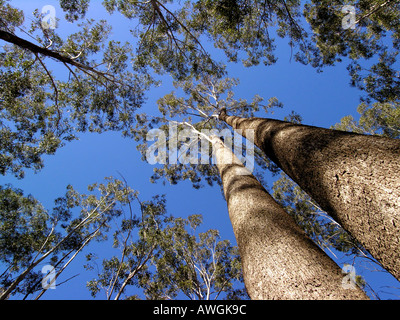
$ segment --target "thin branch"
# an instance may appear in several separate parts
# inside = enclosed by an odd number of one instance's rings
[[[48,76],[51,81],[52,85],[54,89],[55,95],[55,104],[57,111],[58,116],[57,119],[56,127],[58,128],[60,120],[61,120],[61,112],[58,105],[58,95],[59,95],[57,87],[51,74],[37,53],[34,53],[36,57],[42,66],[45,70]]]
[[[104,197],[92,212],[76,226],[60,241],[51,249],[44,254],[36,261],[31,263],[13,282],[0,296],[0,300],[6,299],[9,295],[17,286],[28,274],[35,267],[41,262],[49,256],[56,250],[67,240],[79,229],[91,219],[94,214],[100,206],[104,199]],[[113,200],[103,211],[104,213],[111,205],[115,203]],[[110,194],[108,193],[106,197]]]
[[[122,269],[123,262],[125,258],[127,246],[128,238],[129,240],[132,230],[132,226],[129,230],[128,235],[125,237],[123,246],[122,251],[122,255],[120,263],[112,285],[110,294],[109,295],[108,299],[110,299],[113,292],[115,288],[116,284],[118,280],[119,275]],[[128,203],[129,207],[130,215],[130,221],[134,220],[133,219],[133,212],[130,200]],[[128,184],[124,176],[121,174],[120,174],[124,181],[127,189]]]
[[[199,112],[199,113],[202,118],[204,118],[208,119],[210,117],[207,114],[200,109],[195,107],[189,106],[183,106],[189,109],[191,109]],[[199,116],[199,115],[195,115],[198,116]]]
[[[142,270],[148,261],[152,256],[157,244],[155,243],[150,249],[145,257],[144,261],[139,263],[135,269],[131,272],[125,280],[117,294],[115,298],[115,300],[119,300],[120,296],[130,280],[141,270]]]
[[[179,45],[178,40],[174,35],[174,33],[170,25],[165,18],[160,9],[160,8],[157,6],[161,4],[157,1],[151,1],[152,4],[154,9],[158,14],[162,21],[168,29],[169,33],[167,31],[167,35],[170,40],[170,41],[174,42],[177,48],[182,55],[186,58],[187,58],[186,54],[185,53],[181,48]]]
[[[152,0],[153,5],[155,3],[162,7],[166,12],[170,14],[179,25],[191,36],[200,47],[204,53],[208,56],[206,51],[200,42],[187,28],[172,12],[161,3],[160,2],[156,0]]]
[[[375,13],[379,11],[388,5],[392,3],[395,3],[399,1],[393,0],[389,0],[379,5],[378,4],[374,5],[370,12],[369,12],[365,15],[358,19],[355,23],[356,25],[362,21],[363,20],[369,17]]]
[[[80,82],[76,74],[75,73],[70,67],[67,63],[63,62],[63,63],[73,75],[78,82]]]
[[[82,249],[96,236],[100,229],[104,224],[106,222],[103,222],[93,233],[89,235],[83,244],[76,250],[75,248],[74,248],[60,260],[60,262],[75,250],[77,251],[74,254],[64,265],[56,274],[53,281],[57,281],[56,280],[60,275],[75,258]],[[34,299],[36,300],[40,299],[40,298],[48,289],[43,288],[42,292]],[[71,278],[63,282],[65,282],[69,280],[73,278]],[[57,284],[61,286],[62,283]],[[55,265],[54,268],[56,267]]]

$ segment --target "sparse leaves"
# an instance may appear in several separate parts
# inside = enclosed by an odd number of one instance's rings
[[[202,222],[202,215],[191,215],[187,219],[175,218],[163,231],[160,246],[160,254],[154,261],[157,272],[152,275],[144,286],[145,294],[148,299],[175,299],[180,293],[190,299],[205,300],[223,298],[235,298],[239,299],[247,297],[244,288],[240,287],[242,276],[239,256],[236,247],[232,247],[228,240],[221,241],[217,230],[209,230],[203,233],[196,233]]]
[[[101,241],[106,239],[110,221],[122,214],[121,208],[127,205],[137,196],[137,192],[129,188],[121,181],[107,177],[105,183],[94,184],[88,187],[90,194],[81,194],[72,187],[68,185],[66,195],[55,200],[55,206],[51,212],[46,211],[37,200],[30,196],[24,196],[21,190],[15,189],[10,186],[0,187],[0,262],[4,265],[0,275],[0,286],[6,289],[0,298],[0,300],[21,292],[26,297],[42,289],[40,285],[41,277],[36,268],[42,261],[50,263],[61,273],[65,268],[61,263],[80,251],[93,240]]]
[[[173,299],[181,293],[192,299],[233,298],[242,298],[246,296],[244,288],[237,287],[242,280],[240,261],[236,246],[232,247],[228,240],[221,241],[217,230],[209,230],[196,236],[196,231],[202,222],[202,215],[191,215],[187,219],[170,217],[166,215],[166,203],[164,197],[156,196],[150,201],[143,202],[139,201],[139,215],[134,214],[133,203],[131,204],[129,218],[122,220],[120,226],[114,234],[113,246],[120,250],[120,255],[103,260],[97,277],[86,284],[91,293],[95,297],[103,290],[107,299],[120,299],[125,296],[130,299],[129,288],[135,287],[140,289],[146,299]],[[92,253],[87,256],[88,263],[85,267],[89,270],[93,270],[97,259]]]

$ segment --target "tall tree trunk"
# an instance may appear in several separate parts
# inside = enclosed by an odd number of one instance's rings
[[[232,152],[226,148],[219,138],[214,137],[213,142],[216,161],[221,176],[230,218],[239,248],[242,263],[243,273],[246,288],[249,295],[252,299],[288,299],[292,300],[309,299],[321,300],[326,299],[368,299],[364,292],[357,287],[353,289],[345,289],[342,285],[345,276],[337,265],[318,247],[312,242],[283,209],[267,192],[256,178],[249,172]]]
[[[346,230],[355,238],[381,263],[383,267],[400,280],[400,140],[351,133],[261,118],[241,118],[227,115],[224,109],[219,118],[235,129],[240,129],[246,138],[246,129],[254,130],[254,143],[305,191]]]

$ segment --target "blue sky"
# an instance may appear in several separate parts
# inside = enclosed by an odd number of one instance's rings
[[[225,202],[218,187],[194,190],[188,182],[182,182],[175,186],[152,184],[148,181],[154,167],[143,162],[132,140],[122,138],[119,133],[105,133],[100,135],[96,134],[81,135],[80,140],[69,143],[53,156],[45,157],[45,167],[37,174],[27,170],[24,180],[17,180],[10,177],[2,177],[2,184],[9,182],[41,201],[46,208],[51,209],[56,198],[64,194],[67,185],[71,184],[79,191],[85,193],[87,185],[96,182],[102,182],[104,177],[111,176],[119,177],[118,172],[124,175],[131,188],[139,191],[141,200],[148,200],[155,194],[166,194],[168,213],[173,215],[186,217],[190,215],[199,213],[204,216],[204,229],[214,228],[220,230],[222,238],[235,242]],[[339,122],[341,118],[349,114],[356,116],[356,109],[359,103],[360,91],[349,86],[349,76],[344,63],[335,67],[327,68],[322,74],[309,67],[290,61],[290,48],[285,40],[277,40],[278,63],[269,67],[262,66],[246,69],[240,64],[228,65],[229,77],[239,77],[240,84],[235,91],[236,98],[250,99],[257,94],[267,99],[276,96],[286,106],[281,110],[277,110],[273,117],[280,120],[294,110],[302,116],[304,124],[327,127]],[[55,290],[49,290],[41,299],[91,299],[85,283],[96,275],[83,270],[84,254],[83,252],[59,279],[60,282],[76,274],[80,275]],[[383,299],[396,299],[391,293],[400,295],[400,290],[393,290],[382,286],[400,286],[391,276],[381,272],[372,272],[356,265],[357,273],[361,273]],[[106,18],[113,27],[113,38],[123,41],[132,40],[128,30],[134,26],[127,26],[127,20],[118,14]],[[28,18],[36,7],[40,9],[45,5],[53,5],[57,10],[58,17],[62,18],[61,10],[55,0],[34,1],[13,0],[11,4],[24,10]],[[155,109],[155,101],[173,89],[168,80],[161,87],[153,89],[147,94],[148,100],[141,112]],[[96,18],[103,17],[104,11],[100,1],[91,0],[89,16]],[[69,33],[74,26],[62,20],[57,31],[63,36],[63,30]],[[337,262],[342,267],[344,262],[352,263],[343,259]],[[104,250],[104,245],[94,245]],[[272,180],[267,182],[272,187]]]

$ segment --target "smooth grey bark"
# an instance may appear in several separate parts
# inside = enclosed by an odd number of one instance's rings
[[[351,133],[261,118],[243,118],[227,115],[224,109],[218,118],[235,129],[239,129],[246,138],[246,130],[254,130],[254,143],[287,174],[348,232],[362,244],[381,265],[400,281],[400,140]]]
[[[251,174],[231,151],[227,149],[219,138],[213,137],[213,150],[222,181],[230,218],[238,245],[242,264],[244,280],[247,292],[252,299],[261,300],[273,299],[292,300],[322,300],[369,299],[360,288],[345,289],[342,284],[345,276],[336,263],[327,256],[325,252],[312,242],[277,202],[272,198],[255,177]]]

